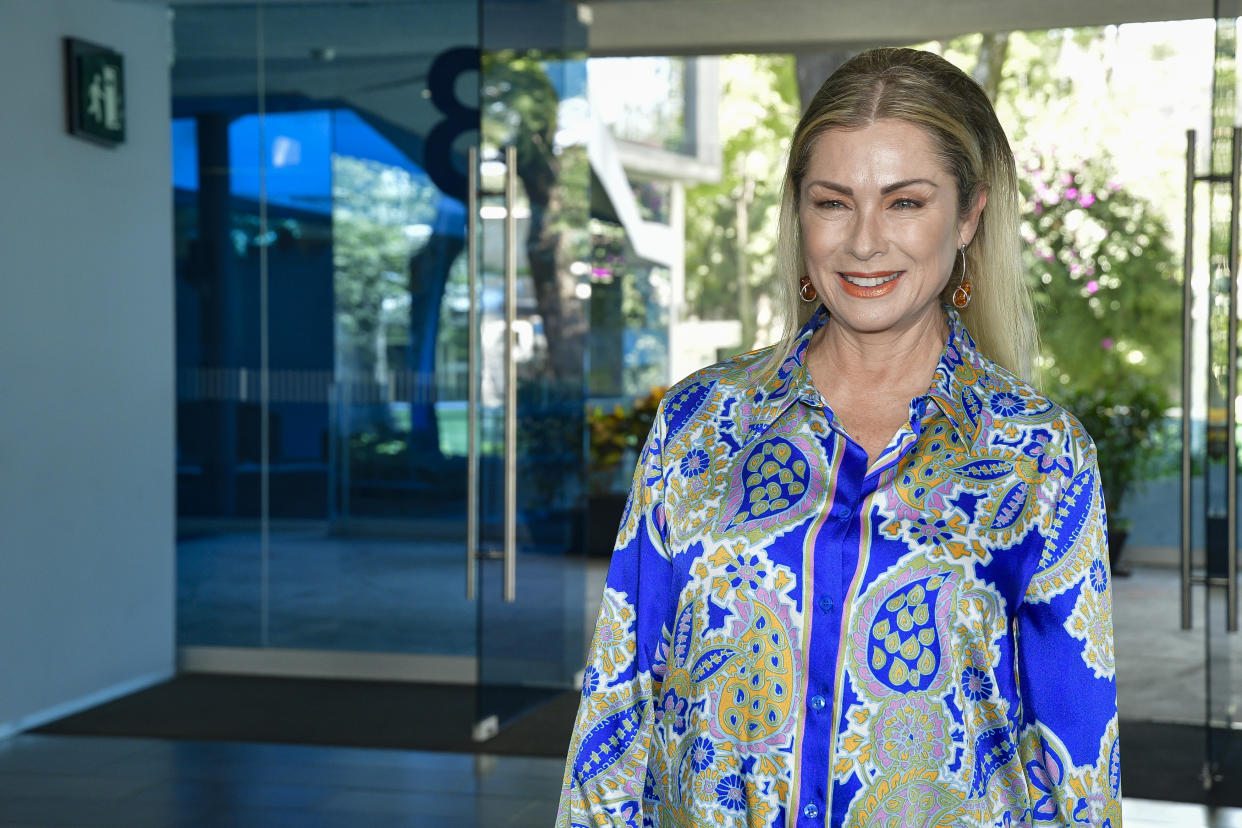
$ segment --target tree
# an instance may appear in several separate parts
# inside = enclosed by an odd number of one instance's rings
[[[582,147],[557,147],[560,96],[550,80],[544,64],[555,56],[504,51],[484,53],[482,65],[484,81],[483,144],[498,147],[510,145],[516,147],[517,173],[529,202],[530,216],[525,244],[530,271],[549,354],[545,369],[548,378],[570,379],[583,376],[582,354],[587,322],[581,303],[576,297],[577,278],[568,267],[572,261],[585,259],[589,192],[589,167]]]
[[[770,284],[775,272],[775,248],[781,181],[789,137],[798,116],[798,96],[793,59],[786,55],[736,55],[723,58],[720,115],[722,150],[722,180],[699,184],[686,190],[686,301],[691,314],[706,319],[741,319],[743,327],[742,351],[754,346],[759,335],[760,307],[770,295]]]

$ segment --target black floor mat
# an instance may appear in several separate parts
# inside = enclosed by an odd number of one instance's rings
[[[507,724],[495,738],[479,743],[471,739],[478,697],[475,686],[231,676],[185,673],[165,683],[42,726],[35,733],[146,737],[170,739],[248,741],[489,753],[564,758],[579,700],[579,694],[518,687],[488,689],[491,709]],[[1202,782],[1205,735],[1203,729],[1185,725],[1125,721],[1121,722],[1123,794],[1144,798],[1242,808],[1242,733],[1216,730],[1213,736],[1226,744],[1222,774],[1227,783],[1205,793]]]
[[[1206,733],[1203,728],[1186,725],[1122,721],[1120,728],[1123,795],[1146,799],[1199,803],[1221,807],[1242,807],[1242,732],[1215,729],[1212,736],[1224,748],[1218,752],[1224,756],[1219,771],[1223,780],[1210,791],[1204,791],[1203,772]]]
[[[506,725],[497,737],[478,744],[471,737],[477,714],[476,686],[234,676],[186,673],[158,685],[50,723],[32,732],[48,734],[103,735],[195,740],[245,741],[473,752],[565,758],[579,693],[517,687],[487,689],[490,707]]]

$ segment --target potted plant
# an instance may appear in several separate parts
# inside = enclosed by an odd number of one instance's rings
[[[654,421],[665,388],[655,386],[647,395],[634,401],[630,410],[619,404],[608,410],[596,405],[587,415],[590,435],[588,476],[589,482],[587,544],[589,554],[607,555],[611,553],[623,512],[631,479],[630,474]]]
[[[1142,374],[1118,368],[1110,377],[1110,382],[1071,393],[1065,401],[1065,407],[1077,416],[1096,444],[1101,484],[1109,522],[1109,552],[1113,573],[1128,576],[1129,570],[1120,562],[1132,523],[1123,510],[1126,498],[1152,474],[1159,459],[1158,435],[1171,400],[1160,384]]]

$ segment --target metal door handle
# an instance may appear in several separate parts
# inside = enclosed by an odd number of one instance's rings
[[[506,366],[504,432],[504,525],[503,548],[504,557],[503,596],[505,602],[516,602],[516,534],[517,396],[516,352],[514,346],[516,331],[517,278],[516,221],[514,211],[517,189],[516,146],[510,145],[505,148],[505,269],[505,362]]]
[[[1229,249],[1229,281],[1228,358],[1227,384],[1228,392],[1227,415],[1227,523],[1228,553],[1226,593],[1227,607],[1227,630],[1232,633],[1238,631],[1237,571],[1237,425],[1238,323],[1238,289],[1239,225],[1240,181],[1242,177],[1242,128],[1234,127],[1232,132],[1230,240]]]
[[[467,360],[468,366],[467,425],[467,514],[466,565],[466,600],[474,600],[477,587],[477,566],[479,539],[478,468],[477,422],[478,346],[478,310],[477,293],[478,271],[477,226],[478,200],[478,158],[477,147],[469,146],[467,154],[468,175],[467,239],[468,273],[468,335]]]
[[[1185,240],[1183,274],[1182,348],[1181,463],[1180,590],[1181,629],[1186,630],[1192,629],[1191,582],[1191,410],[1192,388],[1191,378],[1192,366],[1192,291],[1191,284],[1194,219],[1194,201],[1196,150],[1196,131],[1187,130],[1185,198]]]

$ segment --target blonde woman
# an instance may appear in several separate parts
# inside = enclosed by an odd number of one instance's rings
[[[1026,383],[1036,338],[1019,264],[1015,168],[1008,142],[985,95],[967,76],[935,54],[879,48],[849,60],[825,82],[796,127],[786,172],[780,233],[791,324],[782,344],[699,371],[670,389],[643,453],[610,569],[567,764],[558,826],[1012,826],[1034,824],[1120,826],[1119,756],[1105,520],[1093,443],[1077,421]]]

